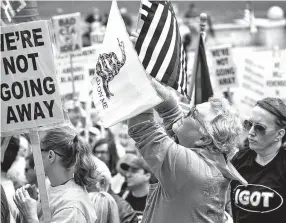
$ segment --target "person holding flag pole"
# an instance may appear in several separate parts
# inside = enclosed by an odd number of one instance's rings
[[[128,120],[129,133],[130,137],[134,140],[139,151],[159,182],[151,187],[143,216],[142,223],[171,223],[178,222],[182,223],[197,222],[215,222],[219,223],[228,221],[225,214],[225,203],[228,187],[231,180],[238,180],[242,185],[247,185],[247,183],[236,170],[229,161],[235,151],[235,143],[242,130],[241,122],[237,113],[224,98],[212,98],[207,102],[194,106],[184,118],[179,108],[176,99],[173,97],[168,88],[153,79],[153,83],[158,93],[165,101],[153,108],[163,120],[163,126],[156,122],[154,118],[153,110],[148,110]],[[135,34],[132,40],[135,42],[137,36]]]

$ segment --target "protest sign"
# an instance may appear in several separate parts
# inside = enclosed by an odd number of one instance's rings
[[[211,48],[210,51],[210,56],[212,57],[213,65],[214,77],[216,78],[218,86],[221,88],[225,89],[233,87],[238,85],[236,68],[232,57],[232,50],[231,45],[219,45],[221,46],[216,46]]]
[[[255,105],[257,101],[263,98],[265,94],[265,75],[267,71],[267,66],[261,62],[259,57],[257,57],[255,53],[251,54],[245,58],[244,65],[244,70],[242,76],[241,84],[240,101],[239,109],[242,116],[250,115],[249,114],[249,113]]]
[[[12,25],[1,27],[1,122],[1,133],[13,132],[25,129],[34,129],[40,126],[63,122],[64,118],[59,94],[55,72],[54,60],[51,43],[49,25],[49,21],[36,21],[34,22],[24,23],[16,25]]]
[[[53,24],[58,52],[62,53],[66,53],[76,51],[81,49],[82,45],[82,36],[80,24],[81,24],[81,20],[80,13],[70,13],[72,14],[68,14],[56,16],[52,17]]]
[[[270,97],[276,97],[281,98],[285,103],[286,101],[286,73],[285,64],[286,58],[285,53],[286,55],[286,50],[284,51],[279,51],[278,54],[273,56],[271,54],[269,60],[267,60],[268,62],[269,71],[266,74],[266,95]]]
[[[97,47],[95,46],[91,46],[89,47],[85,47],[83,48],[79,51],[74,52],[71,56],[73,60],[73,62],[77,63],[88,64],[94,64],[94,62],[96,54]],[[56,66],[60,66],[64,65],[69,62],[70,58],[71,57],[67,54],[58,54],[56,58]],[[94,66],[95,68],[95,65]]]
[[[159,104],[162,100],[158,95],[156,91],[151,84],[150,80],[147,76],[143,67],[139,60],[136,52],[130,39],[117,5],[116,1],[114,0],[112,4],[106,31],[103,43],[98,50],[95,70],[90,68],[90,73],[92,80],[95,105],[98,106],[99,112],[105,127],[109,127],[122,121],[130,118],[138,114]]]
[[[65,54],[58,55],[56,62],[57,76],[58,76],[60,92],[61,96],[65,96],[64,97],[73,93],[72,86],[72,82],[74,79],[75,93],[80,101],[87,101],[89,98],[89,94],[91,90],[91,85],[89,75],[89,71],[87,67],[91,68],[94,67],[95,69],[95,65],[94,61],[96,60],[96,47],[93,46],[89,47],[82,48],[82,50],[71,55],[73,62],[73,67],[69,62],[69,55]],[[72,73],[72,68],[73,70],[73,76]]]
[[[76,96],[81,98],[81,101],[86,100],[87,100],[89,93],[90,88],[89,86],[90,82],[89,78],[88,73],[84,65],[80,63],[73,63],[73,64],[72,68],[70,64],[63,65],[57,68],[58,70],[58,75],[60,92],[61,96],[64,96],[72,94],[76,95]],[[72,87],[73,83],[74,81],[74,93]],[[73,75],[71,74],[73,71]]]

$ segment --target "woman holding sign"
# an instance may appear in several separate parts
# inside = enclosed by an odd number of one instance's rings
[[[47,189],[49,197],[49,202],[52,219],[52,222],[58,222],[65,223],[69,222],[92,223],[96,222],[96,213],[94,208],[89,199],[85,186],[93,184],[97,181],[97,173],[90,157],[90,152],[86,144],[83,143],[78,137],[73,129],[67,126],[65,127],[52,129],[41,133],[41,149],[44,167],[46,175],[52,184]],[[43,222],[43,216],[42,211],[37,210],[37,201],[33,197],[30,184],[16,190],[14,200],[21,213],[21,218],[25,219],[27,223]]]

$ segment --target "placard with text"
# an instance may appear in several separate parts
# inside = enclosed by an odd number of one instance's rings
[[[64,121],[64,117],[57,83],[55,67],[50,35],[50,25],[48,21],[37,21],[13,25],[9,25],[1,28],[1,133],[7,132],[11,132],[24,129],[30,129],[55,123],[60,123]]]

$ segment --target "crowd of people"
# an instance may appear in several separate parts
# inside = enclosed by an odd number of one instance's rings
[[[70,122],[64,126],[40,131],[40,146],[43,163],[51,217],[53,223],[201,223],[209,223],[254,223],[285,222],[286,215],[286,105],[281,99],[268,97],[258,101],[252,110],[249,119],[243,120],[236,109],[224,98],[210,98],[208,102],[191,107],[185,116],[171,89],[154,80],[153,83],[158,93],[164,101],[157,106],[111,128],[103,128],[96,116],[92,122],[93,134],[89,134],[89,141],[76,127],[82,120],[79,108],[68,111]],[[27,133],[11,137],[11,138],[1,157],[1,222],[6,223],[24,222],[29,223],[43,222],[44,218],[30,137]],[[106,25],[106,18],[96,11],[85,20],[91,24],[98,22]],[[197,17],[192,4],[186,18]],[[132,27],[132,20],[126,16],[125,21]],[[89,35],[86,34],[85,44],[89,45]],[[186,41],[192,41],[186,36]]]
[[[125,130],[125,139],[113,129],[103,129],[102,137],[89,144],[76,132],[72,124],[40,132],[41,151],[45,173],[52,222],[98,222],[102,223],[131,222],[228,222],[282,222],[285,216],[286,178],[286,104],[278,98],[268,98],[258,101],[251,114],[249,119],[242,121],[236,110],[223,98],[211,98],[208,102],[192,107],[185,117],[171,90],[154,80],[157,91],[165,101],[159,105],[121,124],[117,127]],[[38,184],[35,169],[35,165],[28,134],[11,137],[1,164],[1,222],[43,222],[43,214],[41,210]],[[242,131],[246,132],[247,146],[240,142]],[[231,209],[227,208],[227,201],[231,202]],[[155,110],[159,115],[154,117]]]

